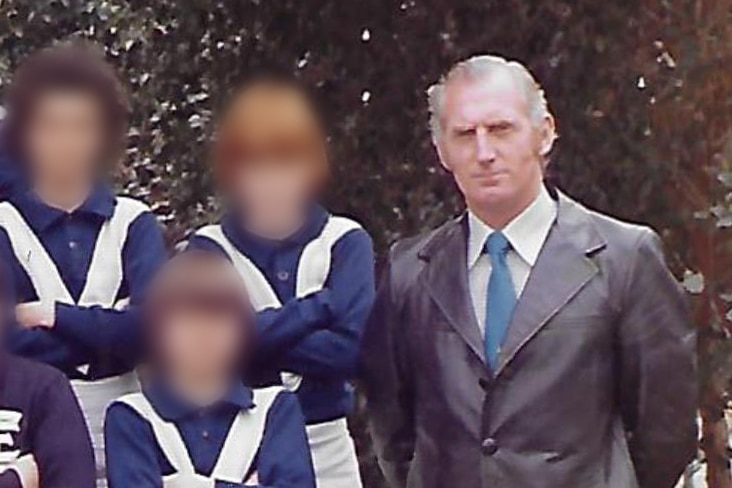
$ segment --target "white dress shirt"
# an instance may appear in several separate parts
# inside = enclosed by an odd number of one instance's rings
[[[507,263],[518,299],[521,295],[557,214],[557,206],[543,184],[537,198],[501,231],[513,247],[507,254]],[[469,233],[467,255],[469,286],[472,301],[477,320],[482,332],[484,332],[488,297],[487,289],[491,271],[490,257],[482,252],[487,238],[494,230],[483,222],[472,212],[468,210],[468,221]]]

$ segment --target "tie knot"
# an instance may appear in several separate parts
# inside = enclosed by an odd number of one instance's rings
[[[510,243],[503,233],[499,232],[494,232],[488,236],[485,246],[485,252],[492,257],[496,257],[503,256],[508,252],[511,247]]]

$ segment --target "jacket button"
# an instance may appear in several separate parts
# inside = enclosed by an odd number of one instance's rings
[[[485,455],[492,456],[497,452],[498,448],[497,442],[492,438],[486,438],[482,443],[482,450]]]
[[[479,386],[486,392],[490,390],[491,389],[492,381],[486,378],[480,378],[479,381]]]

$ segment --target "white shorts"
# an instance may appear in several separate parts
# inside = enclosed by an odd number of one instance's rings
[[[357,457],[354,444],[347,427],[347,422],[345,418],[339,420],[307,426],[307,432],[313,459],[317,488],[362,488]]]
[[[139,382],[135,373],[129,373],[124,375],[94,381],[72,380],[71,385],[79,402],[87,425],[95,455],[97,487],[103,488],[107,487],[104,439],[104,419],[107,408],[113,401],[126,394],[136,392],[140,390]]]

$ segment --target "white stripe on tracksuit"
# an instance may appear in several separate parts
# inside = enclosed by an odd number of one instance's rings
[[[362,486],[353,442],[348,431],[345,418],[307,427],[314,466],[318,488],[358,488]],[[332,250],[336,243],[350,231],[361,228],[357,222],[344,217],[330,215],[320,235],[305,246],[299,260],[296,279],[296,297],[301,298],[323,289],[331,270]],[[239,251],[225,235],[220,225],[209,225],[198,230],[196,234],[210,239],[218,244],[229,257],[243,279],[255,310],[259,311],[269,308],[281,308],[282,304],[273,288],[259,268],[245,255]],[[281,372],[283,385],[290,391],[295,391],[301,386],[302,378],[294,373]]]
[[[123,308],[130,302],[128,298],[116,300],[124,277],[122,258],[122,251],[126,241],[130,225],[140,215],[150,209],[143,203],[127,197],[118,197],[112,217],[104,222],[97,237],[84,288],[78,301],[74,300],[63,280],[55,263],[20,212],[9,202],[0,203],[0,225],[8,235],[13,252],[29,278],[40,301],[46,303],[58,302],[71,305],[90,306],[96,305],[106,308]],[[72,385],[82,408],[94,447],[97,466],[97,484],[101,487],[106,486],[103,435],[103,422],[106,409],[112,401],[122,395],[140,389],[135,374],[130,374],[94,381],[74,380]],[[78,368],[81,373],[86,374],[88,364]]]
[[[135,393],[122,397],[117,401],[129,406],[150,423],[157,442],[168,461],[176,472],[164,478],[164,486],[183,486],[183,481],[188,488],[214,488],[216,480],[236,484],[243,484],[255,459],[264,435],[267,415],[277,396],[284,390],[280,386],[253,390],[253,401],[255,406],[238,414],[231,427],[210,477],[197,474],[182,436],[174,424],[164,421],[156,412],[143,393]]]

